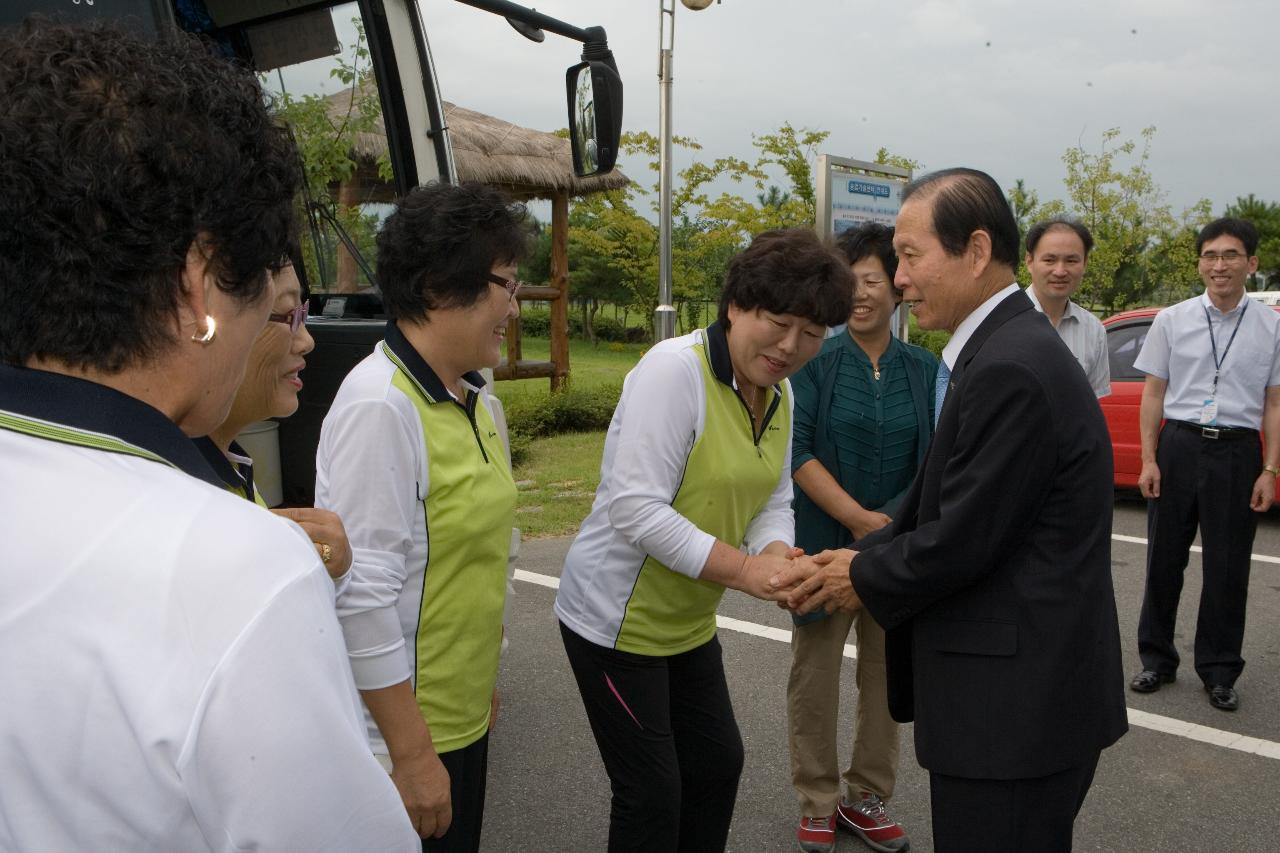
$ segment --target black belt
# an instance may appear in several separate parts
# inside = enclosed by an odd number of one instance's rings
[[[1169,420],[1166,425],[1200,434],[1201,437],[1216,440],[1228,440],[1252,438],[1257,438],[1259,434],[1257,430],[1241,427],[1227,427],[1209,426],[1185,421]]]

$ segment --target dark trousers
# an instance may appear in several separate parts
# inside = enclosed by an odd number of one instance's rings
[[[1069,853],[1072,848],[1072,834],[1074,821],[1092,783],[1099,756],[1095,754],[1085,764],[1045,777],[1010,780],[973,779],[930,773],[932,827],[935,853]]]
[[[1181,661],[1174,644],[1175,621],[1190,549],[1199,525],[1203,546],[1203,580],[1194,642],[1195,670],[1206,685],[1233,685],[1243,669],[1242,649],[1252,548],[1258,516],[1250,507],[1252,489],[1262,467],[1260,443],[1256,433],[1246,437],[1210,439],[1175,424],[1166,424],[1159,437],[1157,461],[1161,474],[1160,497],[1148,502],[1148,532],[1147,577],[1138,630],[1139,650],[1144,669],[1172,675]]]
[[[743,747],[728,693],[718,638],[685,653],[666,657],[639,655],[602,647],[584,639],[561,624],[562,637],[612,789],[608,852],[613,853],[686,853],[724,851],[744,758]]]
[[[488,738],[488,733],[467,747],[439,754],[439,758],[449,774],[452,811],[452,824],[443,837],[423,839],[422,846],[425,853],[475,853],[479,851],[486,789]]]

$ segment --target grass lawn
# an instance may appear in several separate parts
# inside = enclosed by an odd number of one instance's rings
[[[627,344],[602,342],[594,346],[585,340],[570,339],[570,384],[575,387],[592,388],[611,383],[619,386],[626,373],[637,363],[649,344]],[[495,394],[506,404],[515,399],[549,395],[550,379],[540,379],[506,380],[495,383]],[[522,338],[522,355],[525,360],[548,360],[550,356],[550,341],[544,338]]]
[[[598,482],[605,431],[581,433],[565,433],[535,440],[530,448],[527,460],[515,468],[514,475],[519,489],[515,524],[521,529],[523,539],[575,534],[588,514]]]
[[[516,521],[525,539],[574,534],[588,514],[598,482],[605,431],[591,432],[564,433],[536,439],[530,444],[526,460],[515,466],[514,475],[519,488]],[[575,388],[589,389],[611,384],[619,387],[627,372],[636,364],[648,345],[600,342],[596,347],[584,340],[570,339],[570,385]],[[526,402],[549,396],[549,379],[497,381],[494,391],[507,407],[514,401]],[[549,340],[542,338],[523,338],[522,353],[525,359],[544,360],[549,358]]]

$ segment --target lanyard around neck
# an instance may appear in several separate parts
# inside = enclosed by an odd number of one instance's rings
[[[1217,353],[1216,343],[1211,318],[1207,307],[1203,306],[1206,318],[1208,324],[1215,370],[1211,394],[1215,398],[1222,364],[1224,363],[1241,324],[1248,307],[1248,300],[1246,296],[1242,303],[1240,313],[1234,328],[1220,359]]]

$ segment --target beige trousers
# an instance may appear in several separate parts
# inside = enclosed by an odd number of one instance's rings
[[[792,639],[792,663],[788,684],[788,722],[792,780],[798,794],[802,816],[825,817],[835,812],[842,777],[846,794],[852,798],[864,793],[874,793],[886,801],[892,796],[896,780],[899,751],[899,729],[887,710],[884,632],[864,608],[854,613],[836,612],[826,618],[794,627]],[[858,692],[853,750],[849,765],[841,777],[838,766],[837,742],[840,672],[845,642],[855,624],[857,641],[856,683]]]

